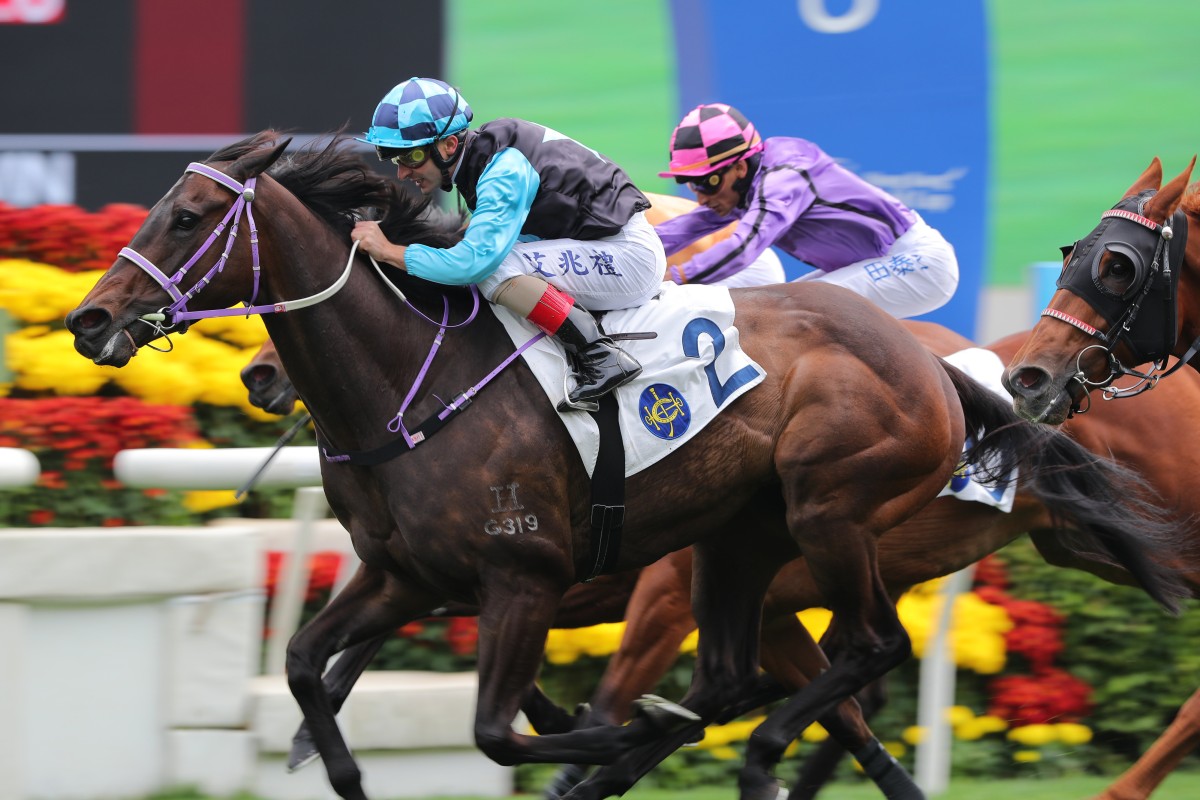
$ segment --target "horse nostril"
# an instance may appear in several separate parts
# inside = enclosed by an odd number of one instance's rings
[[[1037,388],[1044,383],[1047,377],[1044,371],[1034,368],[1027,368],[1016,371],[1015,375],[1015,382],[1021,389],[1032,390]]]
[[[253,365],[242,370],[241,377],[244,385],[249,389],[261,388],[275,382],[277,369],[269,365]]]
[[[111,321],[111,315],[106,311],[100,308],[90,307],[92,308],[77,309],[66,316],[65,324],[70,333],[81,334],[102,330],[108,326]]]

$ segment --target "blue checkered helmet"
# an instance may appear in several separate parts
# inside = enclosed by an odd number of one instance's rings
[[[386,94],[375,110],[371,126],[361,141],[380,147],[405,149],[421,146],[466,129],[473,116],[470,107],[458,91],[441,80],[413,77],[396,86]]]

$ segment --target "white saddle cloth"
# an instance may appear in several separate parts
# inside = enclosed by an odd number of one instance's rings
[[[625,454],[625,476],[631,476],[659,461],[694,437],[724,408],[765,379],[765,371],[741,350],[729,290],[721,286],[664,284],[658,296],[640,307],[607,312],[602,319],[606,333],[657,332],[654,339],[622,341],[618,344],[641,363],[644,371],[633,381],[616,390]],[[522,354],[553,406],[565,397],[568,368],[565,353],[556,339],[546,336]],[[560,413],[590,476],[594,468],[599,446],[598,426],[590,414],[578,411]],[[536,327],[499,306],[490,305],[517,347],[538,333]]]
[[[1016,492],[1016,474],[1002,487],[982,483],[976,480],[970,466],[956,475],[938,496],[952,496],[962,500],[978,502],[995,507],[1006,513],[1011,512]],[[1011,399],[1000,380],[1005,366],[996,354],[983,348],[969,348],[950,355],[944,359],[1007,401]]]
[[[741,350],[738,331],[734,324],[734,307],[726,287],[665,283],[659,295],[641,307],[608,312],[602,320],[607,333],[657,332],[654,339],[622,341],[618,344],[643,365],[643,372],[632,382],[616,390],[625,454],[625,476],[631,476],[649,467],[688,442],[734,400],[760,383],[766,372]],[[565,397],[569,371],[565,353],[556,339],[546,336],[522,354],[553,406]],[[1015,479],[1002,489],[975,481],[970,468],[955,477],[939,495],[979,502],[1010,512],[1015,498]],[[1004,365],[992,351],[972,347],[949,356],[945,359],[1007,400],[1008,396],[999,381]],[[590,414],[574,410],[560,414],[590,476],[594,470],[599,446],[598,426]],[[500,306],[488,304],[518,347],[537,334],[539,329]]]

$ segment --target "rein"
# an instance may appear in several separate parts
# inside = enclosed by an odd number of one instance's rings
[[[172,298],[172,304],[138,318],[167,338],[168,347],[151,349],[171,350],[168,331],[180,322],[207,318],[293,311],[319,304],[335,295],[347,282],[354,263],[358,242],[352,244],[345,268],[334,283],[316,294],[294,301],[255,305],[260,286],[261,268],[257,229],[252,210],[257,177],[251,177],[243,184],[217,169],[199,162],[191,162],[185,171],[205,176],[238,195],[229,210],[200,247],[170,278],[154,263],[129,246],[118,253],[142,269]],[[478,288],[472,284],[470,290],[473,302],[471,312],[461,323],[449,324],[449,299],[443,295],[444,312],[439,323],[417,308],[387,276],[373,256],[367,255],[381,280],[412,312],[439,329],[424,362],[395,416],[386,426],[389,431],[402,434],[400,438],[373,450],[340,452],[322,445],[322,452],[327,462],[365,465],[382,463],[416,447],[469,405],[473,397],[530,347],[547,334],[539,332],[506,358],[481,380],[457,396],[439,412],[424,420],[411,433],[404,424],[404,414],[416,396],[449,329],[463,327],[475,320],[481,305]],[[242,308],[189,311],[186,303],[201,292],[225,266],[231,254],[244,213],[250,233],[253,279],[252,295]],[[228,237],[223,252],[211,269],[184,293],[178,287],[193,266],[224,234],[228,224]],[[253,485],[257,475],[248,484]]]

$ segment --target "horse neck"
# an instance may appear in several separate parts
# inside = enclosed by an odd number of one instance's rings
[[[368,260],[358,257],[345,285],[333,296],[313,306],[290,312],[264,314],[264,323],[293,385],[331,444],[340,449],[368,449],[391,437],[384,425],[393,418],[421,370],[438,328],[413,312],[382,284]],[[351,248],[343,238],[277,184],[269,196],[271,213],[259,212],[260,245],[263,249],[263,287],[258,303],[284,303],[313,295],[334,284],[345,268]],[[465,389],[491,369],[474,366],[502,333],[492,314],[485,312],[469,327],[475,347],[455,347],[452,338],[467,338],[468,332],[451,332],[414,403],[414,408],[435,389]],[[454,321],[462,321],[467,312],[454,309]],[[442,308],[425,312],[440,319]]]

